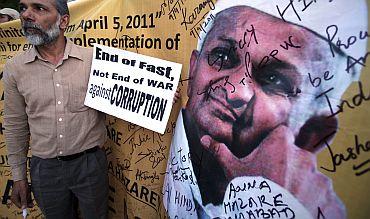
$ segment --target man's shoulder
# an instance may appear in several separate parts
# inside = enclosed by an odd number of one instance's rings
[[[82,59],[87,60],[85,59],[91,60],[92,58],[93,52],[93,48],[88,47],[84,47],[77,45],[72,42],[71,43],[72,47],[74,51],[75,51],[80,55]]]
[[[32,54],[32,49],[28,49],[28,50],[20,52],[16,54],[15,55],[15,56],[10,59],[7,60],[5,66],[5,67],[9,68],[13,68],[20,67],[20,66],[26,64],[24,63],[32,57],[30,57]]]
[[[85,47],[78,45],[77,45],[73,43],[72,42],[72,46],[75,47],[75,48],[83,53],[92,53],[93,49],[94,48],[89,47]]]

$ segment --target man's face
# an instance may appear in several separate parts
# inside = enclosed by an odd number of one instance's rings
[[[38,46],[48,44],[56,40],[60,33],[60,27],[59,29],[60,21],[60,16],[55,8],[54,1],[46,0],[20,0],[20,16],[24,33],[30,43]]]
[[[236,156],[241,157],[245,156],[255,149],[272,130],[280,125],[287,125],[291,109],[303,93],[308,93],[312,95],[313,91],[307,90],[307,86],[302,86],[308,74],[314,75],[324,72],[322,68],[326,65],[325,55],[319,48],[323,47],[324,42],[307,30],[247,7],[234,7],[220,13],[217,17],[213,27],[207,35],[201,53],[193,52],[190,67],[190,80],[188,90],[189,101],[186,108],[193,118],[200,131],[200,137],[206,134],[218,141],[225,143]],[[284,40],[288,42],[290,36],[294,45],[301,48],[290,47],[287,51],[279,45],[285,46]]]
[[[0,14],[0,23],[4,23],[10,21],[11,19],[11,17],[5,14]]]

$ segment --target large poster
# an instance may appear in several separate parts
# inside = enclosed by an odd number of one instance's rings
[[[344,198],[352,192],[346,192],[346,187],[357,183],[349,183],[350,178],[363,183],[368,184],[369,158],[365,119],[360,123],[337,121],[342,117],[349,116],[361,109],[369,98],[364,81],[360,79],[361,69],[366,66],[367,50],[367,7],[364,1],[355,1],[349,9],[346,1],[277,1],[245,0],[235,1],[219,0],[204,20],[209,22],[199,35],[197,48],[190,55],[189,76],[187,90],[188,102],[179,114],[171,146],[164,186],[164,205],[170,217],[205,218],[344,218],[351,217],[350,204]],[[336,176],[346,164],[353,166],[344,178],[337,180],[345,183],[342,188],[336,182]],[[351,86],[353,92],[347,96],[342,94]]]
[[[65,35],[78,45],[91,48],[95,43],[182,64],[182,70],[179,82],[181,97],[173,106],[164,134],[160,134],[111,116],[106,117],[107,141],[105,145],[108,160],[109,182],[109,218],[338,218],[369,218],[370,148],[369,119],[370,81],[368,63],[368,1],[328,1],[248,0],[160,0],[156,1],[110,0],[79,0],[70,3],[71,20]],[[0,218],[20,218],[23,213],[10,202],[12,181],[2,129],[3,103],[3,88],[1,84],[0,117],[0,191],[1,195]],[[19,20],[0,24],[0,69],[15,55],[31,47],[23,36]],[[43,218],[40,210],[36,207],[29,209],[31,218]]]

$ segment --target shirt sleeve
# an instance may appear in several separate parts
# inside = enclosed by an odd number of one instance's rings
[[[4,68],[3,76],[4,88],[4,128],[5,142],[7,146],[8,154],[8,161],[11,168],[13,180],[18,181],[27,178],[26,171],[27,158],[27,154],[29,146],[29,133],[28,118],[26,112],[26,106],[24,97],[19,93],[17,82],[14,76],[15,71],[12,67],[12,64],[7,63]]]

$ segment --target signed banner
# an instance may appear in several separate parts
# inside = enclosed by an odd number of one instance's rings
[[[172,101],[178,82],[181,72],[181,64],[176,63],[135,53],[96,44],[94,47],[94,52],[88,88],[85,100],[85,105],[143,127],[163,134],[165,130],[172,106]]]

